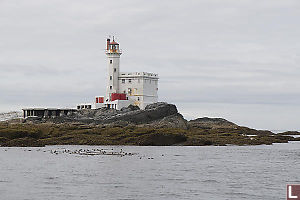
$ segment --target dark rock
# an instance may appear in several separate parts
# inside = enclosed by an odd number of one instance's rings
[[[131,122],[135,124],[139,124],[148,123],[153,121],[162,119],[165,117],[178,113],[176,106],[171,104],[163,103],[157,103],[146,106],[145,110],[137,110],[124,113],[120,113],[120,114],[109,119],[107,120],[111,121],[120,120]]]
[[[300,132],[296,131],[287,131],[285,132],[279,133],[277,134],[284,135],[300,135]]]
[[[158,126],[165,126],[187,128],[186,120],[179,114],[175,105],[162,102],[156,103],[146,106],[145,110],[140,110],[139,107],[131,105],[127,107],[120,110],[110,109],[106,108],[94,109],[79,110],[68,116],[65,115],[54,118],[46,118],[35,120],[34,119],[35,124],[38,121],[45,123],[45,122],[62,123],[71,123],[78,122],[88,124],[102,124],[114,126],[121,126],[123,127],[132,124],[136,125],[141,124],[150,124],[154,122]],[[28,121],[34,121],[29,118]]]
[[[127,112],[131,111],[140,110],[140,108],[138,106],[130,105],[127,107],[125,107],[120,110],[123,112]]]
[[[172,115],[167,116],[162,119],[151,122],[153,123],[145,124],[141,125],[144,127],[164,128],[167,127],[169,128],[173,128],[186,129],[188,128],[187,121],[188,120],[185,120],[181,114],[177,113]]]
[[[227,128],[236,128],[239,126],[235,124],[222,118],[211,118],[205,117],[203,118],[199,118],[194,120],[190,120],[188,123],[188,126],[192,128],[199,128],[210,129]]]
[[[148,134],[141,137],[137,143],[142,146],[150,146],[148,145],[155,146],[167,146],[176,144],[184,142],[188,139],[187,138],[184,134],[176,134],[162,133],[158,134],[154,133],[155,134]]]

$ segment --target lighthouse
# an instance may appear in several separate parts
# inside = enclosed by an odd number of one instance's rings
[[[156,103],[158,100],[158,81],[159,79],[158,74],[146,72],[120,72],[120,57],[122,53],[120,46],[114,39],[114,36],[112,42],[109,37],[106,41],[106,47],[105,51],[107,58],[107,78],[106,94],[103,96],[95,96],[94,103],[81,103],[76,106],[77,110],[88,109],[97,109],[106,108],[119,110],[130,105],[138,106],[140,109],[144,109],[150,104]],[[55,117],[67,115],[72,115],[72,113],[76,111],[76,109],[44,108],[27,108],[23,109],[24,113],[24,118],[31,117]]]
[[[107,73],[106,82],[107,80],[106,93],[104,98],[100,96],[96,96],[95,107],[98,108],[103,107],[115,109],[119,110],[130,105],[134,105],[139,107],[140,109],[144,109],[147,105],[158,102],[158,81],[159,79],[158,74],[146,72],[120,72],[120,57],[122,53],[119,43],[117,43],[113,37],[112,42],[109,37],[106,41],[106,48],[105,52],[107,57]]]
[[[119,92],[119,82],[118,77],[119,79],[120,65],[120,55],[122,54],[118,43],[113,40],[111,43],[110,39],[107,39],[106,51],[107,61],[108,76],[107,77],[107,84],[106,91],[105,102],[109,102],[112,101],[112,94],[118,94]]]

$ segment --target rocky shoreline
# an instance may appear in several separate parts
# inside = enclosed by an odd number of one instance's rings
[[[155,146],[178,145],[196,146],[211,145],[255,145],[279,143],[285,143],[289,141],[298,141],[300,139],[289,136],[287,133],[275,134],[270,131],[252,129],[240,126],[221,118],[200,118],[188,121],[179,113],[175,105],[164,103],[158,103],[147,106],[145,110],[140,110],[138,107],[130,106],[119,111],[118,110],[102,108],[95,110],[79,110],[71,115],[52,118],[29,118],[20,122],[20,119],[0,122],[0,146],[34,146],[57,145],[151,145]]]

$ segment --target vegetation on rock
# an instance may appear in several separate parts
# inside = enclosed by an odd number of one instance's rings
[[[12,124],[5,122],[7,123],[0,123],[0,146],[34,146],[57,145],[144,145],[158,145],[162,146],[169,145],[194,145],[198,146],[209,145],[226,145],[230,144],[237,145],[248,145],[271,144],[276,142],[280,143],[295,140],[294,138],[287,136],[267,134],[263,131],[258,131],[242,127],[235,129],[207,129],[193,128],[189,129],[171,128],[157,128],[133,126],[127,126],[123,127],[115,126],[89,125],[85,124],[71,123],[58,124],[48,123],[34,124],[18,123]],[[247,132],[253,135],[255,132],[257,136],[253,137],[247,136]]]
[[[0,146],[34,146],[57,145],[157,145],[189,145],[193,146],[212,145],[254,145],[278,143],[299,140],[299,138],[295,138],[281,134],[277,135],[269,131],[262,131],[239,126],[222,118],[200,118],[189,121],[185,120],[182,115],[178,112],[175,105],[164,103],[158,103],[147,106],[145,110],[139,110],[138,107],[130,106],[119,111],[112,109],[103,108],[95,110],[80,110],[71,116],[65,116],[54,118],[30,118],[23,121],[16,120],[0,122]]]

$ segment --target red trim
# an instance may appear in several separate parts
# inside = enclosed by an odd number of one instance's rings
[[[111,101],[118,100],[126,100],[127,98],[126,99],[126,94],[122,93],[112,93],[111,97]]]

